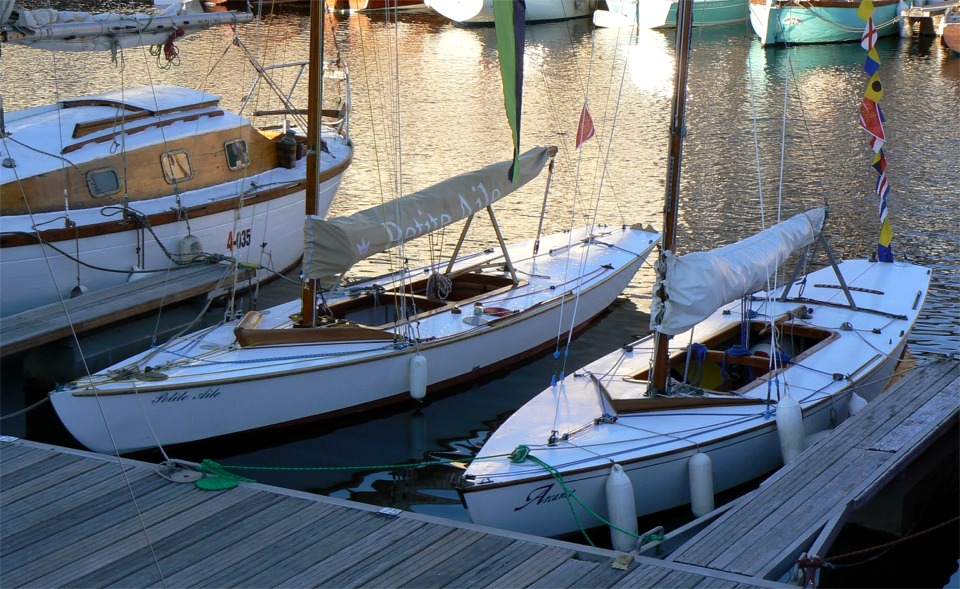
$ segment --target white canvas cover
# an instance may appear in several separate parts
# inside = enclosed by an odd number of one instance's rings
[[[305,276],[313,280],[334,276],[344,272],[363,259],[466,218],[478,212],[527,183],[538,175],[556,148],[550,147],[536,147],[521,155],[520,181],[514,184],[509,181],[508,172],[512,160],[493,164],[479,170],[454,177],[384,205],[373,207],[348,216],[326,220],[310,215],[305,222],[303,267]]]
[[[159,14],[131,13],[92,13],[51,9],[25,10],[11,0],[0,0],[0,27],[8,37],[8,42],[17,43],[48,50],[73,51],[102,51],[146,45],[159,45],[165,43],[176,29],[182,29],[189,33],[216,25],[252,22],[253,14],[248,12],[205,12],[200,0],[189,0],[172,4]]]
[[[812,243],[821,230],[825,215],[824,208],[817,208],[795,216],[741,241],[707,252],[698,252],[680,256],[665,250],[666,273],[662,281],[667,300],[663,302],[657,295],[659,288],[655,288],[651,309],[651,328],[669,335],[682,333],[706,318],[723,305],[767,287],[767,278],[795,251]],[[658,325],[656,319],[663,311]]]

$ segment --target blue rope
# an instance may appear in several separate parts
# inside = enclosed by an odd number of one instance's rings
[[[699,386],[704,375],[704,366],[703,364],[706,359],[708,349],[706,345],[699,343],[693,343],[690,347],[690,353],[693,357],[695,361],[695,366],[697,369],[697,376],[695,380],[690,383],[694,386]]]

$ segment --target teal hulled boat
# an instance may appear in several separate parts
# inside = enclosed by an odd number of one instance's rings
[[[801,2],[794,0],[749,0],[749,13],[752,26],[763,45],[828,43],[860,41],[864,30],[864,22],[857,14],[860,0],[805,0]],[[900,12],[908,7],[902,0],[874,0],[874,19],[878,37],[898,32],[897,24]]]
[[[642,27],[659,29],[676,27],[677,4],[676,0],[642,0],[638,7],[638,0],[607,0],[607,4],[610,11],[624,16],[632,21],[636,21]],[[695,0],[693,11],[693,26],[700,26],[728,24],[745,21],[747,17],[747,0]]]

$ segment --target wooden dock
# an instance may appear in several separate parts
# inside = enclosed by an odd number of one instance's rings
[[[938,34],[939,23],[948,9],[954,5],[957,0],[943,0],[938,2],[927,2],[919,6],[912,6],[901,13],[901,37],[911,37],[914,33],[924,36],[934,36]]]
[[[758,489],[670,534],[660,546],[646,547],[642,554],[665,553],[666,561],[748,576],[756,581],[784,579],[801,555],[825,557],[844,523],[948,431],[955,431],[960,413],[960,360],[939,360],[919,367],[882,394],[859,413],[766,480]]]
[[[177,483],[160,476],[156,465],[7,438],[0,440],[0,576],[3,588],[26,587],[359,587],[669,587],[786,588],[778,583],[638,556],[621,557],[619,553],[442,519],[246,482],[228,491],[200,491],[193,482]]]
[[[155,310],[162,306],[181,302],[197,296],[209,294],[233,280],[234,266],[227,264],[205,264],[174,269],[108,289],[84,294],[78,297],[0,318],[0,359],[75,334],[80,334]],[[237,282],[252,277],[252,271],[244,269],[238,272]]]

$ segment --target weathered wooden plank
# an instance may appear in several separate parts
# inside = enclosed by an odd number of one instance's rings
[[[370,580],[390,571],[411,557],[424,550],[430,550],[433,545],[445,541],[452,532],[452,528],[431,524],[426,525],[400,543],[384,544],[377,542],[379,549],[362,562],[362,566],[352,566],[344,569],[337,575],[329,577],[322,582],[322,586],[338,588],[345,587],[365,587],[370,586]]]
[[[125,586],[147,586],[160,583],[160,571],[165,575],[172,571],[164,568],[163,560],[175,554],[202,551],[204,545],[223,530],[242,523],[246,519],[281,502],[282,498],[261,493],[245,494],[240,492],[235,499],[229,497],[221,509],[213,511],[207,502],[199,502],[188,518],[182,513],[171,517],[176,523],[153,520],[150,525],[156,524],[163,532],[148,528],[149,542],[145,542],[141,537],[134,536],[130,547],[135,549],[120,553],[110,547],[99,547],[80,561],[83,566],[77,568],[84,573],[79,576],[64,578],[61,584],[81,586],[114,586],[122,579],[137,579]]]
[[[327,558],[348,547],[356,540],[379,532],[388,522],[381,517],[369,512],[338,507],[337,511],[321,520],[315,528],[310,529],[302,536],[281,544],[281,549],[288,555],[273,564],[246,578],[242,584],[251,587],[272,586],[276,587],[288,583],[293,586],[292,578],[300,575]],[[302,580],[300,585],[309,583]]]
[[[408,582],[405,586],[412,587],[463,587],[473,576],[473,571],[489,558],[499,553],[515,541],[501,536],[485,535],[469,546],[469,551],[462,554],[451,560],[442,561]]]
[[[529,586],[530,589],[565,589],[571,586],[585,576],[592,572],[601,565],[597,562],[580,560],[571,558],[562,563],[562,564],[533,582]]]
[[[170,483],[143,503],[143,507],[124,520],[113,522],[94,520],[88,524],[69,531],[77,538],[34,563],[29,563],[50,575],[44,584],[51,585],[70,585],[78,578],[109,566],[115,566],[115,562],[145,547],[168,534],[176,533],[191,526],[198,520],[219,508],[223,508],[243,499],[249,499],[249,494],[241,493],[223,498],[209,498],[184,486]],[[154,558],[151,553],[145,560],[145,566],[154,566]]]
[[[671,571],[656,582],[657,589],[688,589],[696,585],[703,580],[703,575],[695,573],[683,571]]]
[[[29,483],[51,473],[56,473],[65,468],[82,460],[78,457],[68,454],[46,452],[41,460],[33,461],[28,467],[12,470],[8,473],[4,469],[4,476],[0,481],[0,490],[6,498],[8,492],[16,496],[15,488],[23,484]]]
[[[3,466],[5,472],[15,458],[36,454],[35,449],[11,443],[5,439],[0,439],[0,462]]]
[[[339,512],[343,509],[332,505],[310,501],[308,507],[296,515],[300,525],[296,529],[290,528],[290,533],[283,534],[262,545],[260,550],[248,552],[241,565],[233,566],[214,574],[208,570],[209,575],[201,582],[208,587],[230,587],[263,586],[267,585],[266,580],[256,583],[250,580],[278,564],[298,556],[302,551],[311,550],[315,543],[321,541],[328,535],[337,533],[340,526],[329,527],[327,522],[339,519]]]
[[[233,572],[243,576],[246,559],[267,548],[278,540],[303,528],[309,516],[309,508],[314,504],[306,500],[290,497],[263,507],[259,511],[247,513],[243,519],[206,537],[203,542],[188,550],[176,550],[159,560],[161,570],[165,571],[164,578],[166,585],[176,587],[196,586],[201,585],[210,586],[207,580],[211,577],[224,572],[231,578]],[[121,586],[141,586],[140,578],[135,576],[120,579],[111,584]],[[226,585],[234,586],[232,581]]]
[[[0,517],[6,526],[14,528],[27,528],[38,524],[45,518],[49,518],[49,509],[63,512],[77,505],[85,503],[110,489],[114,489],[129,482],[155,476],[155,474],[141,469],[124,473],[116,465],[103,462],[93,462],[94,467],[57,486],[41,490],[36,493],[8,503],[5,494],[0,505]]]
[[[406,586],[419,587],[437,587],[447,583],[441,583],[441,575],[433,571],[438,564],[452,561],[463,567],[462,561],[471,551],[474,544],[484,536],[474,530],[457,529],[444,538],[442,542],[435,545],[426,550],[421,550],[394,567],[369,580],[365,585],[376,587],[402,587]]]
[[[475,588],[481,588],[497,586],[496,581],[512,568],[520,566],[535,555],[542,547],[528,543],[514,542],[499,552],[491,556],[480,565],[473,568],[468,575],[458,582],[458,586],[464,589]]]
[[[810,498],[798,495],[797,489],[805,487],[797,481],[806,481],[817,473],[830,468],[848,452],[850,447],[859,444],[865,436],[882,435],[900,423],[908,412],[922,407],[926,396],[900,392],[898,386],[912,391],[911,378],[902,380],[871,404],[872,410],[854,420],[848,420],[839,426],[831,435],[829,444],[820,444],[815,454],[804,453],[801,460],[794,461],[770,477],[761,487],[770,509],[779,509],[784,501]],[[705,530],[684,547],[683,557],[685,562],[706,562],[709,556],[698,554],[698,550],[712,551],[712,546],[721,546],[742,536],[765,520],[768,512],[757,508],[754,500],[749,505],[743,503],[717,521],[712,528]],[[934,363],[916,372],[915,377],[928,384],[938,380],[937,374],[942,374],[944,366]],[[714,538],[717,531],[722,531],[723,537]],[[729,524],[723,524],[728,520],[735,521],[739,525]],[[700,543],[703,538],[713,538],[706,543]],[[815,490],[814,486],[808,484],[807,489]],[[679,558],[676,553],[671,559]]]
[[[540,578],[572,558],[576,554],[572,550],[553,547],[545,547],[524,563],[509,570],[490,585],[498,587],[527,587]]]
[[[156,475],[154,466],[122,460],[127,475],[122,474],[115,460],[68,452],[91,465],[72,477],[59,476],[66,471],[47,468],[47,473],[39,475],[43,489],[0,507],[0,516],[29,503],[35,510],[20,510],[17,517],[3,522],[3,555],[0,566],[4,587],[35,587],[133,586],[138,587],[283,586],[371,587],[610,586],[628,573],[610,567],[614,554],[583,547],[509,537],[414,514],[383,515],[366,508],[349,507],[336,500],[245,484],[226,492],[207,493],[190,484],[175,484]],[[25,459],[32,452],[45,457],[32,463],[45,464],[52,450],[32,448],[15,454]],[[656,565],[643,565],[678,579],[690,579]],[[597,555],[598,563],[576,559],[581,552]],[[59,490],[70,489],[71,493],[58,502],[54,498]]]
[[[86,461],[78,459],[79,460],[70,461],[60,466],[42,474],[38,474],[32,479],[19,477],[19,483],[2,491],[4,502],[15,502],[21,499],[37,495],[48,489],[56,488],[80,477],[89,471],[105,465],[92,464]],[[46,461],[41,464],[47,464],[53,461]],[[22,474],[29,476],[30,472]],[[121,468],[117,468],[118,473]]]
[[[233,273],[231,265],[205,264],[183,268],[174,268],[168,273],[157,273],[138,280],[34,309],[0,319],[0,358],[49,342],[104,326],[154,310],[162,303],[167,305],[212,292]],[[251,271],[245,270],[240,273],[239,281],[249,278]]]
[[[97,496],[84,497],[83,501],[73,504],[63,511],[55,508],[44,514],[43,519],[33,526],[15,532],[6,538],[4,548],[5,557],[15,561],[19,550],[49,536],[53,537],[54,541],[46,543],[47,547],[43,551],[70,543],[83,538],[78,534],[85,534],[88,526],[92,528],[109,525],[124,520],[137,513],[137,507],[131,500],[136,497],[138,501],[149,501],[151,494],[156,491],[157,482],[151,478],[145,478],[131,483],[130,487],[120,485]]]
[[[896,452],[902,449],[906,444],[919,435],[923,435],[935,425],[941,423],[955,414],[960,406],[960,378],[954,380],[936,394],[925,401],[922,407],[905,418],[897,428],[887,433],[883,437],[868,445],[869,449],[890,452]]]
[[[616,585],[629,575],[648,565],[634,563],[630,564],[628,570],[620,570],[611,566],[611,561],[603,563],[598,567],[571,585],[571,587],[580,588],[612,587]],[[653,586],[653,584],[637,584],[636,587],[649,586]],[[661,572],[665,573],[666,569],[657,567]]]
[[[776,473],[745,501],[741,501],[670,556],[670,560],[751,575],[768,569],[772,560],[783,557],[783,551],[819,524],[837,504],[850,501],[854,492],[871,484],[902,457],[892,451],[894,444],[900,449],[907,443],[915,443],[939,425],[941,419],[930,419],[943,411],[939,403],[930,401],[940,393],[928,386],[946,387],[951,381],[942,375],[956,372],[958,364],[950,366],[934,363],[922,368],[871,403],[863,414],[845,422],[812,452],[808,452]],[[856,448],[871,447],[882,440],[887,440],[886,452],[875,452]],[[894,438],[898,431],[909,431],[909,439]],[[863,446],[864,440],[875,440],[868,446]],[[917,383],[926,384],[917,391]]]
[[[801,534],[822,519],[857,486],[861,480],[882,465],[889,458],[879,453],[861,453],[848,453],[844,459],[836,464],[836,468],[825,471],[805,482],[791,502],[777,502],[776,509],[772,509],[762,501],[770,495],[758,495],[759,501],[751,502],[750,507],[766,515],[765,519],[752,529],[732,540],[725,534],[723,542],[716,542],[708,560],[689,561],[679,557],[676,561],[699,565],[742,574],[751,575],[768,563],[797,534]]]
[[[350,568],[373,558],[382,550],[398,542],[402,542],[420,531],[426,524],[422,522],[403,519],[385,519],[384,524],[376,533],[359,538],[327,557],[294,576],[274,586],[283,587],[326,586],[328,580]]]

